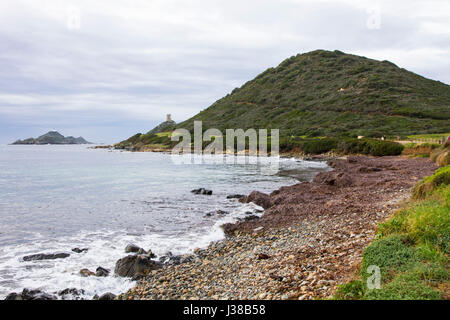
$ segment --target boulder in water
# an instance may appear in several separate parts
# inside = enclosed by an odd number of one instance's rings
[[[208,190],[204,188],[198,188],[200,189],[195,189],[191,191],[192,193],[202,195],[212,195],[212,190]]]
[[[102,294],[99,298],[98,296],[98,300],[114,300],[116,297],[116,295],[110,292],[109,292]]]
[[[268,209],[271,205],[271,203],[270,196],[264,193],[257,191],[253,191],[248,197],[242,198],[241,197],[240,202],[243,202],[248,203],[252,202],[259,206],[263,207],[264,209]]]
[[[96,270],[95,276],[96,275],[98,277],[105,277],[109,275],[110,272],[111,271],[102,267],[98,267]]]
[[[130,277],[132,278],[136,276],[143,276],[147,275],[150,271],[155,270],[161,268],[161,263],[151,260],[148,255],[130,255],[120,259],[116,263],[115,270],[115,274],[122,277]]]
[[[23,289],[22,293],[21,294],[15,293],[11,293],[4,299],[7,300],[57,300],[57,297],[53,295],[48,294],[40,290],[35,290]]]
[[[85,277],[94,276],[97,274],[93,272],[88,269],[81,269],[83,270],[79,270],[81,271],[79,272],[81,276]]]
[[[55,254],[37,254],[26,256],[23,257],[23,260],[26,261],[43,260],[47,260],[60,259],[65,258],[70,256],[70,254],[66,253],[57,253]]]

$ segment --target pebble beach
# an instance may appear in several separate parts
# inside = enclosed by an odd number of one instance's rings
[[[172,265],[153,271],[140,280],[136,286],[127,292],[119,295],[116,299],[131,300],[161,300],[170,299],[193,300],[203,299],[222,300],[234,299],[253,300],[303,300],[331,298],[339,285],[354,278],[360,265],[364,248],[374,239],[378,223],[385,220],[409,197],[411,188],[417,181],[435,170],[435,165],[428,160],[397,157],[371,158],[367,157],[348,157],[350,158],[328,161],[333,171],[318,174],[313,181],[282,188],[268,195],[250,196],[240,201],[262,202],[266,208],[264,215],[258,221],[244,221],[224,226],[227,239],[212,243],[205,249],[196,249],[192,255],[187,255],[184,263]]]

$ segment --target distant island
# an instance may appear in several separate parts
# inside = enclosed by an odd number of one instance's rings
[[[51,131],[47,133],[36,138],[30,138],[23,140],[18,140],[11,144],[14,145],[40,145],[53,144],[58,145],[79,144],[90,144],[92,143],[87,141],[82,137],[76,138],[72,136],[65,137],[58,132],[54,131]]]

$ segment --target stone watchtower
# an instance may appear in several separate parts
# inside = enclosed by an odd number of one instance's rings
[[[172,122],[171,115],[172,114],[167,114],[166,117],[166,122]]]

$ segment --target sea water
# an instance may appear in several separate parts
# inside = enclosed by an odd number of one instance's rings
[[[219,162],[200,164],[182,164],[173,162],[170,154],[158,153],[139,153],[112,151],[105,149],[92,149],[85,145],[0,145],[0,298],[4,298],[9,292],[18,292],[25,288],[42,290],[50,294],[66,288],[85,289],[84,299],[107,292],[123,293],[134,285],[131,280],[114,276],[113,272],[116,261],[126,255],[124,249],[129,242],[153,251],[156,255],[190,253],[197,247],[205,247],[212,241],[221,240],[224,236],[221,225],[245,216],[248,211],[257,212],[257,205],[240,203],[235,199],[226,199],[229,194],[248,194],[254,190],[268,193],[281,187],[312,179],[317,172],[329,170],[325,163],[304,161],[292,159],[280,159],[280,172],[289,174],[265,175],[260,166],[253,164],[234,164]],[[70,252],[69,258],[25,262],[22,258],[28,254]],[[81,277],[79,271],[85,268],[94,271],[99,266],[112,270],[109,277]],[[190,190],[203,187],[212,191],[212,196],[192,194]],[[70,250],[75,247],[88,248],[87,252],[77,254]],[[214,214],[218,209],[230,213],[223,215]]]

